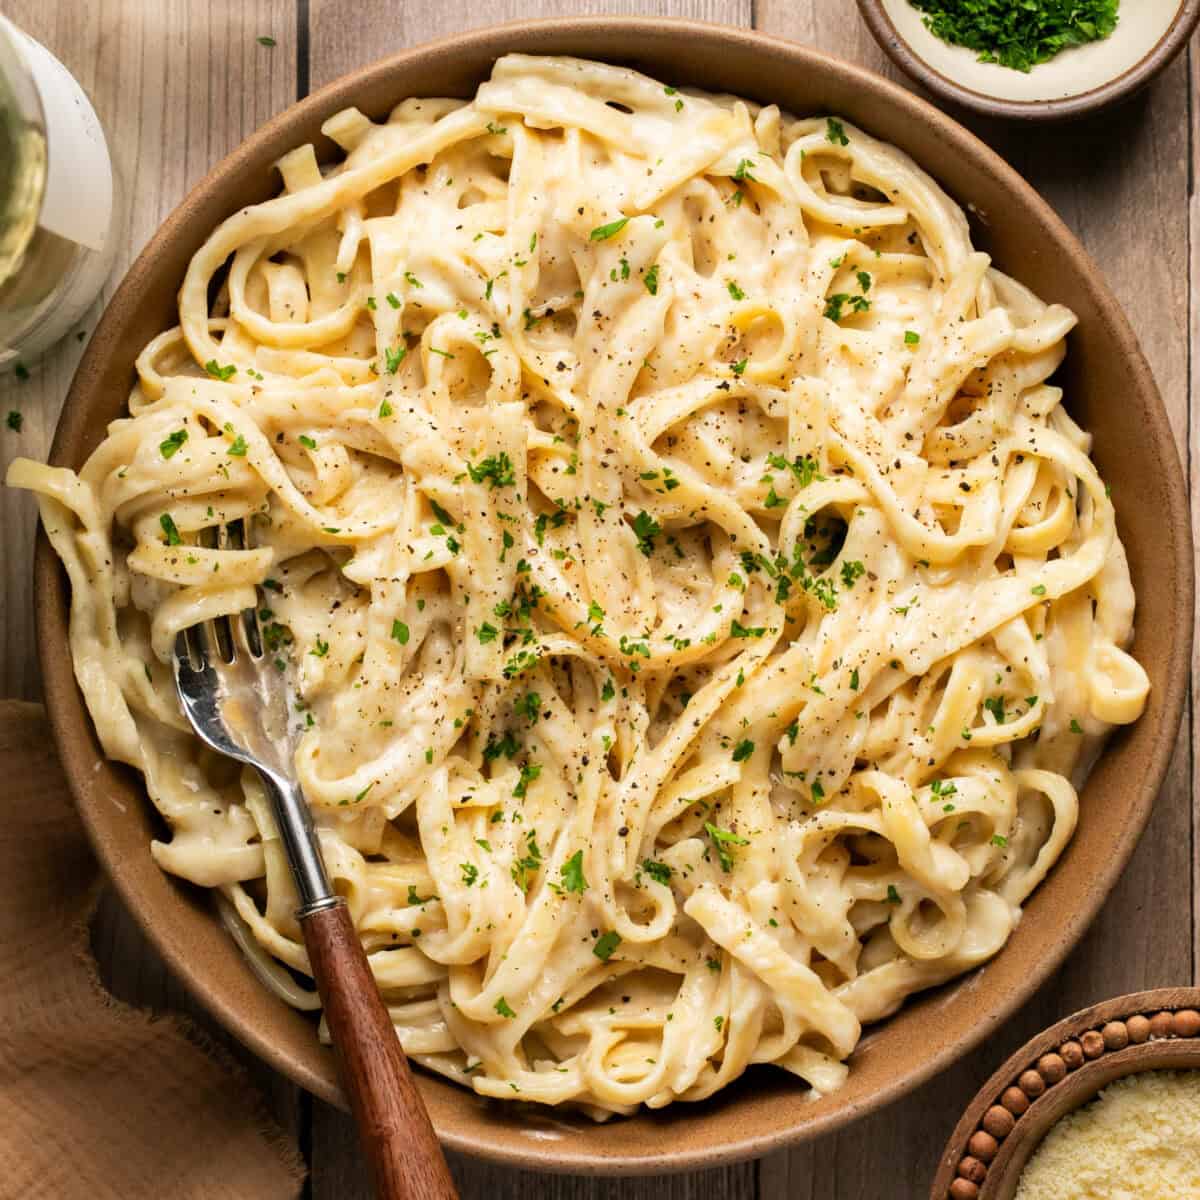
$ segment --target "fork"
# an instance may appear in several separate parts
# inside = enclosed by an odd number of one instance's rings
[[[268,799],[300,899],[297,915],[337,1056],[341,1081],[354,1116],[380,1200],[455,1200],[457,1192],[398,1038],[375,983],[344,899],[331,889],[309,810],[293,768],[294,735],[290,733],[283,677],[264,656],[256,609],[190,627],[177,635],[174,659],[175,683],[182,709],[196,734],[213,750],[256,769]],[[234,541],[227,530],[221,530],[219,545]]]

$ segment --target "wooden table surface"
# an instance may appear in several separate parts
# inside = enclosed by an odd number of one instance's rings
[[[4,0],[3,11],[60,57],[85,87],[105,123],[127,203],[117,277],[188,189],[219,159],[262,123],[308,91],[362,64],[432,37],[520,16],[639,12],[720,21],[801,41],[899,78],[870,37],[850,0],[532,0],[99,0]],[[752,1163],[691,1175],[610,1182],[589,1178],[541,1177],[458,1159],[453,1164],[465,1198],[655,1197],[659,1200],[912,1200],[925,1196],[943,1143],[965,1102],[1000,1061],[1040,1027],[1091,1002],[1126,991],[1196,981],[1196,766],[1192,760],[1195,685],[1169,775],[1136,855],[1086,939],[1032,1001],[981,1049],[899,1103],[824,1140]],[[1192,421],[1189,396],[1200,405],[1200,39],[1147,91],[1121,110],[1063,128],[1027,129],[967,120],[1044,194],[1097,259],[1141,339],[1169,411],[1186,470],[1200,444],[1200,420]],[[37,698],[38,688],[29,575],[36,511],[28,496],[0,490],[0,695]],[[313,1200],[355,1200],[369,1196],[348,1120],[243,1054],[281,1122],[295,1133],[312,1169],[305,1195]],[[106,980],[117,994],[140,1003],[197,1012],[111,896],[98,914],[93,940]],[[0,378],[0,412],[21,411],[23,432],[0,431],[0,473],[15,454],[44,456],[82,344],[73,336],[46,357],[27,382]],[[100,306],[80,326],[93,329]]]

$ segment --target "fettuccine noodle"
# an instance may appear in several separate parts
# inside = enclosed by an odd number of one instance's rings
[[[108,755],[138,768],[172,835],[151,848],[162,868],[220,893],[222,913],[266,984],[298,1006],[316,1008],[284,856],[255,776],[203,752],[178,710],[169,669],[176,633],[193,622],[258,606],[268,652],[294,689],[298,774],[404,1048],[420,1062],[490,1097],[579,1106],[597,1117],[710,1096],[755,1062],[780,1065],[822,1093],[838,1087],[864,1024],[997,953],[1074,830],[1080,785],[1109,727],[1139,717],[1149,681],[1129,653],[1134,598],[1110,498],[1050,377],[1062,360],[1073,314],[1042,302],[973,249],[963,212],[908,157],[849,124],[672,88],[602,63],[508,55],[471,101],[405,100],[382,125],[347,109],[323,127],[345,156],[323,168],[308,145],[281,159],[282,195],[232,215],[194,256],[180,294],[180,324],[144,349],[129,407],[79,473],[19,461],[9,481],[38,491],[46,528],[72,579],[71,642],[77,676]]]

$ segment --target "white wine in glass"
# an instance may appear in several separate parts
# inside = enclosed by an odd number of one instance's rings
[[[96,297],[110,272],[116,248],[117,197],[116,182],[103,129],[85,93],[70,73],[44,48],[0,15],[0,373],[26,368],[75,326]]]

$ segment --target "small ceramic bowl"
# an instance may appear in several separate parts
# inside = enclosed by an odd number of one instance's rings
[[[922,13],[907,0],[858,0],[860,12],[880,46],[902,69],[941,98],[983,114],[1028,120],[1056,120],[1089,114],[1127,97],[1146,85],[1184,48],[1200,17],[1200,0],[1127,0],[1119,6],[1117,28],[1108,38],[1065,50],[1026,73],[996,64],[979,62],[976,51],[942,42],[925,27]]]
[[[993,1074],[965,1111],[944,1150],[931,1193],[931,1200],[1012,1200],[1026,1164],[1057,1120],[1092,1100],[1115,1079],[1147,1070],[1200,1068],[1200,988],[1171,988],[1128,994],[1079,1011],[1031,1039]]]

